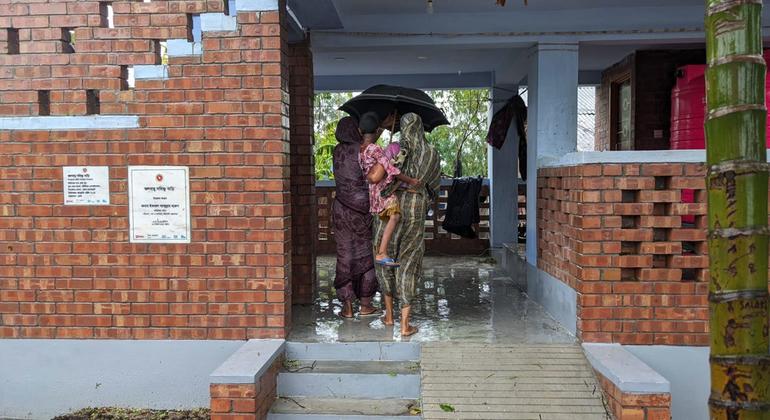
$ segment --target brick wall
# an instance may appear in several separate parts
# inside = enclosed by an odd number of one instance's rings
[[[643,394],[633,393],[626,393],[622,391],[611,381],[598,372],[595,372],[602,387],[607,404],[607,408],[615,420],[671,420],[671,414],[670,409],[671,401],[670,393]]]
[[[291,268],[287,46],[282,14],[277,11],[237,13],[237,30],[202,33],[203,54],[169,58],[168,79],[137,80],[134,88],[127,88],[125,66],[159,64],[159,40],[188,37],[189,14],[222,12],[224,1],[113,1],[115,28],[105,28],[98,1],[15,1],[0,6],[0,35],[7,37],[9,27],[18,30],[19,54],[6,54],[8,42],[0,53],[0,115],[38,115],[38,90],[50,90],[50,115],[86,115],[86,89],[98,90],[102,114],[139,116],[140,129],[75,131],[0,131],[0,337],[49,338],[233,339],[284,337],[287,328],[288,286]],[[127,165],[182,165],[190,167],[192,238],[191,244],[133,244],[128,242]],[[100,206],[63,206],[62,165],[105,165],[110,167],[111,205]],[[67,53],[62,28],[74,30],[75,53]]]
[[[290,112],[291,128],[291,196],[293,229],[292,234],[292,302],[305,304],[312,303],[315,278],[316,238],[318,234],[315,195],[313,117],[313,98],[314,92],[312,55],[308,41],[289,45],[290,86],[291,102]]]
[[[708,345],[708,262],[706,242],[705,166],[701,164],[593,164],[568,167],[540,169],[538,181],[538,267],[577,290],[578,336],[587,342],[609,342],[632,344]],[[681,196],[693,191],[694,203],[683,203]]]
[[[603,72],[601,86],[597,89],[596,110],[596,150],[611,150],[609,125],[611,82],[617,75],[630,72],[631,78],[632,100],[631,123],[634,142],[634,150],[660,150],[669,149],[671,108],[671,90],[676,82],[676,68],[686,64],[705,64],[705,50],[639,50]]]
[[[280,356],[255,384],[210,384],[210,398],[211,420],[237,419],[242,420],[261,420],[267,418],[267,414],[276,398],[276,386],[277,376],[284,359]]]

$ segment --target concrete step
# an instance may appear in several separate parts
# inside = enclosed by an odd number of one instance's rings
[[[314,343],[286,342],[286,360],[331,360],[354,361],[420,361],[421,347],[419,343],[401,342],[396,343],[378,342],[325,343]]]
[[[409,373],[400,373],[396,371],[385,373],[362,373],[316,372],[309,370],[298,372],[280,372],[277,379],[277,392],[279,396],[326,398],[392,399],[417,399],[420,395],[420,377],[419,372]],[[345,372],[354,372],[371,368],[367,366],[357,367],[357,362],[348,362],[349,366],[339,369]],[[380,370],[390,369],[386,367]]]
[[[369,399],[335,399],[292,397],[280,397],[273,406],[268,416],[268,420],[327,420],[332,419],[355,420],[364,420],[368,419],[383,420],[419,419],[420,415],[411,415],[409,410],[413,407],[419,407],[419,401],[410,399],[373,400]]]
[[[420,370],[420,362],[406,361],[356,361],[326,360],[297,360],[287,359],[283,365],[283,372],[292,373],[318,373],[375,374],[402,375],[419,374]]]

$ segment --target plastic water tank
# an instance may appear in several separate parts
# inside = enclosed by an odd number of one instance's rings
[[[704,128],[706,106],[705,99],[705,65],[686,65],[678,69],[676,84],[671,93],[671,126],[670,149],[705,149],[705,137]]]
[[[671,113],[670,148],[675,150],[688,149],[705,149],[705,136],[704,127],[706,110],[705,79],[705,65],[687,65],[679,68],[677,72],[677,82],[671,93]],[[766,103],[770,105],[770,78],[766,77],[765,86]],[[767,147],[770,148],[770,121],[768,121],[766,135]],[[770,63],[770,50],[765,50],[763,54],[766,62]]]

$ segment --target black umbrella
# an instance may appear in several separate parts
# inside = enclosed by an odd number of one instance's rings
[[[443,113],[435,104],[428,94],[418,89],[386,85],[377,85],[367,89],[362,93],[351,99],[339,108],[357,119],[366,112],[374,111],[383,119],[395,110],[401,115],[412,112],[417,114],[421,117],[426,131],[430,132],[437,126],[450,124]]]

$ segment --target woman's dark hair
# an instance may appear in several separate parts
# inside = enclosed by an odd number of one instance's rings
[[[365,112],[361,117],[359,121],[359,128],[363,134],[371,134],[376,132],[379,127],[381,123],[381,119],[376,112]]]

